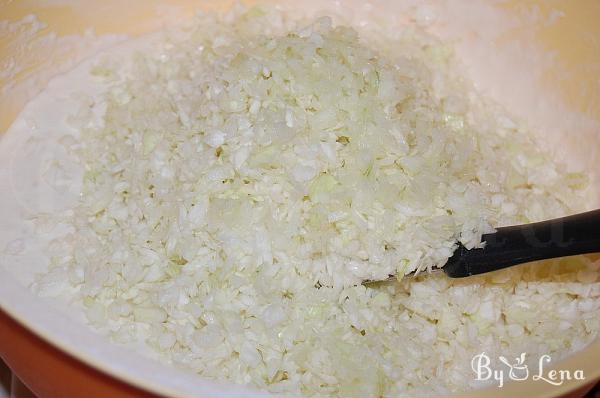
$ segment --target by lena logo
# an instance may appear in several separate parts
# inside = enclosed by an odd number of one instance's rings
[[[545,382],[557,386],[561,385],[568,380],[586,380],[582,369],[574,371],[566,370],[547,369],[547,365],[551,360],[551,356],[546,354],[539,357],[537,364],[537,369],[531,369],[532,373],[526,363],[526,353],[523,353],[512,361],[503,356],[499,356],[498,359],[502,365],[499,369],[493,369],[491,365],[491,358],[484,352],[474,356],[471,362],[472,369],[475,374],[475,380],[480,381],[488,381],[493,380],[497,382],[499,388],[503,387],[507,380],[518,381],[528,380],[531,376],[531,380]]]

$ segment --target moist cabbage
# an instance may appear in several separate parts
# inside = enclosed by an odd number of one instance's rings
[[[499,226],[558,216],[583,209],[586,176],[568,173],[535,145],[530,134],[461,80],[450,48],[412,27],[400,27],[392,38],[371,26],[358,31],[325,17],[306,22],[274,10],[254,8],[221,16],[205,14],[126,59],[105,59],[90,71],[107,86],[102,104],[85,103],[71,121],[82,133],[68,148],[76,153],[85,171],[80,203],[55,221],[70,225],[70,232],[59,239],[48,273],[40,276],[35,286],[41,295],[66,294],[85,309],[90,324],[123,345],[143,341],[156,356],[206,377],[308,396],[371,397],[443,394],[476,386],[469,363],[474,355],[484,350],[490,357],[551,354],[554,359],[585,346],[598,335],[600,315],[599,263],[582,257],[530,265],[458,282],[436,275],[367,287],[360,282],[442,266],[459,242],[470,248],[479,246],[481,235]],[[100,122],[93,117],[101,109]]]

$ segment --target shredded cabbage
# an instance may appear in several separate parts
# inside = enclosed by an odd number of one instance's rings
[[[56,294],[58,276],[67,274],[92,324],[122,343],[143,339],[166,359],[192,369],[204,376],[309,396],[367,397],[441,394],[471,386],[470,357],[481,351],[518,356],[519,352],[563,354],[594,339],[599,330],[600,294],[599,263],[583,259],[568,273],[543,273],[543,267],[532,265],[462,282],[432,277],[367,288],[359,282],[443,265],[459,242],[470,248],[478,245],[482,234],[496,226],[562,215],[582,207],[585,177],[566,173],[545,154],[539,152],[529,135],[469,88],[453,71],[452,50],[421,32],[407,29],[393,39],[371,30],[360,34],[325,17],[309,23],[291,20],[277,11],[253,9],[223,16],[199,15],[193,24],[169,34],[151,50],[134,55],[129,63],[100,64],[92,71],[106,82],[106,110],[100,124],[77,119],[82,136],[74,147],[85,169],[84,192],[71,217],[61,220],[75,229],[66,239],[67,252],[54,256],[49,273],[37,282],[41,294]]]

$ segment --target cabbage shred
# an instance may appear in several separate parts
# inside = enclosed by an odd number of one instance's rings
[[[360,281],[442,266],[459,242],[471,249],[495,226],[559,216],[582,208],[584,185],[582,175],[566,174],[549,157],[537,150],[528,133],[507,120],[501,111],[479,97],[453,72],[451,51],[423,33],[408,29],[394,38],[334,25],[328,17],[300,23],[274,11],[251,9],[222,17],[199,15],[192,25],[170,34],[155,45],[155,51],[138,53],[126,65],[115,62],[99,67],[106,82],[106,108],[100,126],[79,119],[81,137],[76,149],[86,171],[81,201],[67,221],[74,227],[67,255],[54,257],[51,269],[37,284],[42,287],[58,272],[67,272],[92,324],[122,343],[143,340],[162,357],[209,377],[309,396],[395,396],[446,393],[470,386],[470,357],[481,351],[516,357],[521,351],[564,354],[593,341],[600,327],[599,262],[558,260],[544,267],[531,265],[461,282],[432,277],[367,288]]]

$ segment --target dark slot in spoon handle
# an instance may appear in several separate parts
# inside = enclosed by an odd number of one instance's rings
[[[588,212],[541,222],[500,228],[494,233],[483,235],[482,241],[486,243],[483,248],[468,250],[462,246],[457,249],[446,265],[442,268],[448,276],[457,278],[484,273],[531,261],[589,253],[600,252],[600,209]]]

